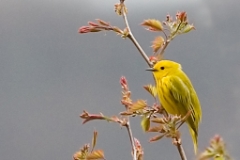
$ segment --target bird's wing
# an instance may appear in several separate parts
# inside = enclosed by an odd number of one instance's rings
[[[196,94],[194,91],[193,87],[185,82],[180,78],[177,76],[168,76],[164,78],[163,77],[164,84],[165,84],[169,91],[169,96],[171,96],[171,99],[175,100],[175,107],[178,107],[178,111],[181,115],[182,116],[186,116],[189,111],[191,111],[191,116],[188,117],[187,120],[186,120],[189,126],[189,130],[192,137],[195,151],[195,153],[197,149],[197,145],[198,127],[199,117],[198,110],[195,109],[193,105],[194,101],[198,101],[198,99],[194,99],[192,102],[192,94]],[[200,106],[201,105],[197,106],[200,107]]]
[[[188,104],[190,99],[190,94],[189,90],[182,80],[179,77],[175,76],[167,76],[162,79],[162,83],[166,86],[173,99],[179,103],[184,104]]]
[[[185,116],[190,110],[192,111],[191,116],[193,121],[195,121],[195,115],[192,103],[191,102],[191,94],[189,89],[185,83],[177,76],[167,76],[162,79],[162,82],[169,91],[169,96],[171,96],[171,99],[175,101],[177,106],[182,108],[178,108],[179,112],[183,116]]]
[[[197,114],[196,115],[197,122],[200,122],[201,121],[201,117],[202,113],[200,103],[198,98],[197,95],[196,91],[195,91],[193,87],[190,92],[191,96],[190,94],[191,98],[191,101],[193,105],[193,110],[195,113],[199,113]]]

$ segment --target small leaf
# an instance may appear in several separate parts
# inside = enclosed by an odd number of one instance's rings
[[[231,158],[228,153],[226,149],[226,147],[225,143],[222,138],[222,137],[218,136],[220,135],[216,135],[211,139],[210,144],[210,146],[206,148],[204,152],[201,153],[198,159],[201,160],[207,160],[211,158],[214,160],[231,160]]]
[[[101,114],[89,114],[88,112],[84,111],[83,112],[80,116],[80,119],[81,117],[84,121],[81,123],[84,124],[90,121],[95,120],[105,120],[108,118],[103,116],[105,115]]]
[[[159,126],[155,126],[148,129],[148,132],[158,132],[162,130],[163,128],[163,126],[161,125],[157,125]]]
[[[85,144],[80,150],[81,151],[76,152],[73,156],[73,159],[76,160],[81,160],[85,159],[87,154],[88,154],[89,146],[89,144]]]
[[[128,28],[125,28],[122,33],[122,36],[121,37],[125,39],[125,37],[126,39],[129,34],[129,32]]]
[[[122,34],[123,32],[121,29],[115,26],[111,27],[114,29],[112,30],[119,34]]]
[[[120,79],[120,82],[121,86],[127,86],[128,84],[126,77],[122,76]]]
[[[151,122],[157,123],[164,124],[166,123],[163,118],[154,118],[150,120],[152,121]]]
[[[87,23],[91,26],[98,27],[99,25],[93,22],[90,21]]]
[[[121,12],[125,12],[127,15],[128,10],[127,12],[127,9],[125,5],[121,3],[118,3],[114,5],[115,7],[115,11],[117,14],[118,15],[122,15],[123,13]]]
[[[224,156],[220,155],[216,155],[213,160],[226,160],[226,158]]]
[[[160,135],[153,137],[148,141],[153,142],[154,142],[159,140],[165,136],[164,134],[162,135]]]
[[[89,33],[92,27],[90,26],[83,26],[79,28],[78,33]]]
[[[120,115],[125,116],[129,116],[133,115],[133,112],[125,111],[121,112],[120,111]]]
[[[96,19],[100,25],[104,26],[108,26],[106,27],[110,26],[110,24],[102,20],[98,19]]]
[[[81,151],[77,152],[73,155],[73,159],[76,160],[82,160],[86,157],[85,156],[82,152],[79,152]]]
[[[159,20],[153,19],[147,19],[149,20],[144,20],[144,22],[140,25],[146,26],[148,30],[155,31],[163,31],[163,27],[161,22]]]
[[[150,127],[150,118],[147,116],[143,116],[142,120],[141,121],[141,126],[144,132],[145,131],[146,133],[146,130],[147,132]]]
[[[92,151],[94,149],[96,145],[98,132],[96,131],[95,130],[93,134],[92,145]]]
[[[146,101],[142,100],[137,100],[137,102],[133,103],[129,108],[129,110],[133,112],[136,111],[143,109],[147,106]]]
[[[122,10],[121,5],[122,4],[118,3],[114,5],[115,8],[115,12],[118,14],[116,15],[122,15],[122,11],[120,10]]]
[[[201,153],[200,158],[199,156],[198,160],[206,160],[212,158],[214,155],[215,154],[210,152],[204,151],[206,152]]]
[[[152,46],[151,46],[153,50],[154,53],[158,52],[159,49],[162,48],[163,44],[164,46],[164,38],[161,36],[157,36],[159,37],[156,37],[152,43]]]
[[[144,85],[144,89],[148,91],[153,97],[156,97],[157,93],[157,91],[156,87],[150,84],[145,86]]]
[[[137,160],[143,160],[143,156],[144,154],[143,149],[139,141],[139,140],[134,137],[135,148],[137,152]]]
[[[90,32],[99,32],[103,30],[101,29],[93,28],[93,30],[92,28]]]
[[[157,63],[159,60],[156,56],[151,56],[150,55],[149,60],[153,65]]]
[[[134,136],[134,140],[135,146],[137,150],[142,149],[142,147],[140,141],[136,138]]]
[[[191,24],[187,24],[184,28],[182,32],[183,33],[187,33],[193,30],[195,30],[195,27]]]
[[[184,12],[178,12],[176,15],[176,19],[181,21],[182,22],[186,22],[187,20],[187,13],[183,11]]]
[[[96,150],[86,156],[86,160],[92,160],[101,159],[105,159],[104,156],[104,152],[101,150]]]

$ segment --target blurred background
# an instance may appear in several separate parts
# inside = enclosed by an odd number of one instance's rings
[[[108,116],[115,115],[124,110],[120,103],[121,95],[120,78],[123,74],[128,80],[133,100],[144,99],[150,104],[154,101],[141,86],[154,82],[151,73],[145,71],[147,65],[134,46],[128,39],[124,40],[110,32],[102,32],[94,34],[78,34],[78,28],[97,18],[102,19],[123,29],[124,25],[123,19],[114,13],[114,5],[118,0],[72,0],[68,1],[62,0],[17,0],[1,0],[0,11],[0,160],[55,159],[61,160],[72,159],[73,154],[85,143],[91,142],[93,129],[99,131],[97,147],[105,150],[105,159],[131,159],[131,149],[126,130],[116,124],[100,121],[96,121],[82,125],[79,116],[83,109],[95,114],[101,112]],[[150,43],[158,34],[146,31],[140,24],[144,19],[153,18],[165,21],[165,17],[168,13],[174,17],[177,11],[186,11],[190,21],[195,25],[196,30],[184,35],[179,36],[171,42],[165,53],[165,58],[180,62],[184,70],[192,80],[201,102],[203,113],[203,117],[199,133],[199,150],[202,151],[209,144],[209,140],[216,134],[220,134],[226,142],[230,155],[236,159],[240,156],[239,151],[240,145],[239,130],[240,114],[240,58],[239,9],[240,1],[236,0],[221,1],[217,0],[177,0],[162,1],[156,0],[127,0],[126,4],[129,11],[128,17],[133,33],[146,52],[151,55]],[[180,159],[176,147],[172,145],[171,139],[163,139],[155,143],[147,143],[151,135],[144,133],[140,127],[139,118],[131,118],[132,127],[134,136],[140,140],[145,152],[145,159]],[[192,140],[185,125],[181,128],[183,145],[190,160],[194,158]]]

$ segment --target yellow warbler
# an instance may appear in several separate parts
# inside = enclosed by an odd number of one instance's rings
[[[200,103],[197,94],[192,85],[190,80],[184,72],[183,72],[180,64],[173,61],[167,60],[161,60],[155,64],[153,68],[147,69],[153,72],[154,78],[155,79],[158,96],[163,107],[169,114],[177,115],[181,115],[182,117],[186,116],[189,111],[191,111],[191,115],[187,119],[186,121],[189,127],[190,134],[192,138],[194,147],[195,154],[197,152],[198,140],[197,141],[198,135],[198,126],[202,115]]]

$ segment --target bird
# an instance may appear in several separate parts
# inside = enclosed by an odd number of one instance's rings
[[[181,64],[170,60],[161,60],[156,62],[152,68],[146,69],[152,72],[155,80],[157,92],[158,97],[162,106],[168,114],[177,115],[183,117],[187,115],[191,110],[189,118],[187,116],[186,122],[188,125],[189,131],[192,138],[194,149],[195,154],[197,153],[198,143],[198,128],[202,118],[202,114],[200,102],[198,98],[197,94],[190,80],[187,76],[182,69]]]

